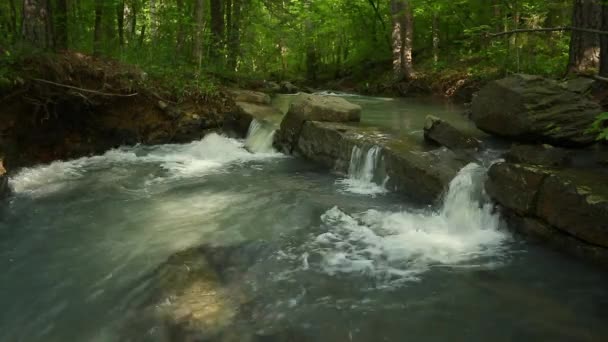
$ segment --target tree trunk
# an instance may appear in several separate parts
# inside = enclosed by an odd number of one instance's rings
[[[599,60],[599,36],[596,34],[577,31],[572,31],[570,45],[568,69],[568,73],[578,73],[583,72],[598,66]],[[575,0],[574,4],[572,20],[572,26],[576,27],[592,29],[599,29],[601,26],[601,6],[598,0]]]
[[[196,0],[195,8],[194,13],[195,17],[194,34],[194,38],[193,55],[197,64],[200,70],[202,62],[202,39],[203,39],[202,35],[203,23],[203,10],[204,0]]]
[[[412,9],[408,0],[391,0],[391,12],[393,23],[392,38],[393,60],[393,66],[394,74],[396,79],[411,79],[413,76],[413,63],[412,59],[413,39],[413,16]]]
[[[117,22],[117,26],[118,34],[119,44],[121,48],[124,46],[124,24],[125,4],[125,0],[119,0],[116,7]]]
[[[600,35],[600,56],[599,75],[603,77],[608,77],[608,35]],[[604,3],[606,4],[602,4],[601,13],[602,18],[601,23],[601,27],[602,31],[608,31],[608,3]]]
[[[433,56],[433,60],[435,64],[437,64],[439,60],[439,45],[440,41],[439,28],[439,15],[436,10],[433,14],[432,31],[432,38]]]
[[[58,50],[66,50],[68,47],[68,13],[67,0],[57,0],[56,4],[57,2],[55,17],[55,48]]]
[[[236,70],[237,65],[237,61],[240,54],[240,43],[241,27],[240,29],[242,6],[242,0],[233,0],[232,7],[232,12],[230,34],[228,44],[228,68],[232,71]]]
[[[176,41],[176,45],[175,49],[176,55],[180,56],[183,47],[184,41],[184,26],[183,22],[180,21],[178,24]],[[183,5],[183,0],[176,0],[176,8],[179,18],[183,18],[184,14]]]
[[[224,17],[222,4],[221,0],[210,0],[211,22],[212,45],[211,52],[211,56],[215,57],[219,57],[223,48],[224,24]]]
[[[18,35],[17,20],[17,12],[15,2],[15,0],[11,0],[9,1],[10,9],[10,29],[12,34],[13,40],[16,40]]]
[[[43,48],[50,48],[52,45],[52,25],[50,9],[47,0],[23,0],[22,21],[22,35],[24,40],[36,47]]]
[[[94,56],[100,56],[102,47],[102,34],[103,36],[102,30],[103,8],[103,4],[104,0],[95,0],[95,14],[94,29],[93,52]]]
[[[158,25],[157,16],[156,0],[150,0],[149,3],[149,16],[150,22],[149,24],[150,30],[149,30],[152,37],[156,37]]]

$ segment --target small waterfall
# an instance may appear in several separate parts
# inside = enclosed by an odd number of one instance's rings
[[[370,210],[360,213],[349,214],[335,207],[327,211],[321,218],[328,231],[314,238],[311,247],[322,255],[321,268],[328,274],[345,273],[363,273],[373,275],[383,281],[389,279],[395,283],[419,279],[419,275],[427,271],[432,267],[444,266],[467,267],[493,267],[497,265],[495,257],[503,253],[503,246],[510,236],[500,229],[500,219],[483,190],[483,185],[486,169],[478,164],[469,164],[461,170],[451,182],[447,191],[441,208],[431,211],[408,210],[395,212],[387,211]]]
[[[354,145],[351,155],[347,179],[339,180],[338,183],[344,185],[347,191],[355,193],[372,195],[387,192],[383,185],[378,185],[373,181],[378,178],[377,171],[379,167],[381,147],[373,146],[365,152],[362,148]]]
[[[250,152],[255,153],[271,153],[275,152],[272,145],[274,136],[276,131],[275,127],[271,124],[266,122],[261,122],[255,119],[254,118],[251,122],[245,142],[245,146]]]

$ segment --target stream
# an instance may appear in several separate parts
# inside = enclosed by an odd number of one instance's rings
[[[0,341],[163,341],[167,338],[146,329],[124,338],[124,323],[139,311],[140,299],[152,286],[149,275],[174,253],[201,245],[236,248],[247,264],[240,268],[239,290],[248,293],[250,315],[234,320],[234,328],[258,341],[597,341],[608,340],[608,277],[597,269],[522,238],[508,230],[482,190],[487,165],[470,164],[458,172],[439,207],[421,207],[408,204],[401,196],[386,191],[376,170],[378,151],[354,151],[348,175],[335,175],[306,161],[272,151],[272,128],[254,121],[247,140],[236,140],[213,133],[198,141],[180,145],[122,147],[96,156],[23,169],[9,180],[15,194],[0,209]],[[347,99],[363,106],[363,122],[421,137],[426,114],[440,115],[464,130],[470,124],[459,112],[463,109],[434,100],[401,100],[351,96]]]

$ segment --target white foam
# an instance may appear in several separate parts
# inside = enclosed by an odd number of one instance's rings
[[[351,157],[349,167],[348,178],[338,180],[336,183],[343,186],[343,189],[348,192],[366,195],[374,195],[388,192],[387,191],[383,184],[379,185],[374,182],[375,173],[378,167],[381,149],[377,146],[372,146],[365,154],[360,147],[354,146],[351,153]]]
[[[273,147],[273,141],[276,130],[271,124],[259,122],[257,119],[253,119],[250,125],[245,143],[246,148],[250,151],[256,153],[265,153],[269,154],[276,153]]]
[[[68,161],[57,161],[50,164],[24,169],[10,179],[10,183],[15,193],[26,193],[40,195],[57,191],[66,187],[82,178],[86,173],[101,169],[115,168],[130,169],[133,164],[147,163],[153,165],[157,165],[168,173],[161,177],[159,181],[178,178],[198,177],[219,170],[223,167],[232,163],[243,162],[276,156],[279,154],[253,154],[244,149],[244,142],[212,133],[201,140],[186,144],[171,144],[145,147],[139,146],[114,149],[98,156],[86,157]],[[122,174],[113,171],[113,176]]]
[[[364,273],[380,278],[398,282],[417,279],[419,275],[435,265],[456,265],[460,267],[469,263],[479,265],[483,258],[501,253],[504,244],[509,235],[499,229],[500,217],[493,212],[490,204],[483,204],[480,200],[483,196],[480,184],[484,169],[474,163],[464,167],[451,183],[442,208],[434,212],[405,211],[401,212],[384,212],[372,210],[350,216],[336,207],[327,211],[321,218],[328,231],[316,237],[312,244],[312,248],[322,255],[321,269],[328,274],[347,273]]]

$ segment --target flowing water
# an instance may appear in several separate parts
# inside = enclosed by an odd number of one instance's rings
[[[348,179],[340,179],[307,162],[279,154],[271,150],[272,131],[254,121],[246,142],[212,134],[191,144],[131,147],[112,150],[102,155],[24,169],[10,178],[15,193],[0,211],[0,341],[116,341],[124,337],[124,325],[141,312],[139,298],[153,287],[149,275],[174,253],[199,245],[235,249],[239,282],[235,285],[251,298],[229,328],[259,341],[600,341],[608,339],[608,277],[596,269],[516,237],[507,231],[482,190],[485,168],[472,163],[461,170],[450,186],[440,207],[424,208],[410,206],[400,196],[382,191],[356,191],[366,187],[351,184],[382,184],[378,148],[354,149]],[[138,331],[134,325],[131,340],[165,341],[150,330]],[[397,116],[385,100],[388,116]],[[429,105],[422,113],[440,108]]]

